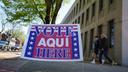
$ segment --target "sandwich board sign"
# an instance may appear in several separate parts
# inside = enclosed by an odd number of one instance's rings
[[[41,25],[32,25],[30,26],[28,31],[28,35],[24,44],[21,57],[27,59],[33,60],[46,61],[83,61],[83,58],[81,38],[80,28],[79,24],[57,24],[59,25],[51,24],[45,24]]]

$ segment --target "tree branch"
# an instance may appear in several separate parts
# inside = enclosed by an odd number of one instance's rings
[[[39,15],[39,16],[42,20],[45,24],[45,21],[42,15],[38,9],[38,7],[36,5],[35,0],[33,0],[34,6]]]

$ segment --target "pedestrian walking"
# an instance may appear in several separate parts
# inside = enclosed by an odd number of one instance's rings
[[[107,36],[105,34],[101,34],[100,45],[100,49],[99,60],[100,64],[103,64],[102,59],[103,55],[105,59],[107,59],[111,64],[112,62],[112,61],[108,56],[109,47],[108,42]]]
[[[4,33],[2,33],[1,38],[2,36],[1,41],[7,41],[8,36]]]
[[[97,36],[95,36],[93,47],[93,52],[94,50],[93,55],[93,60],[94,61],[90,62],[95,64],[99,51],[99,37]]]
[[[15,40],[16,40],[15,45],[15,50],[19,50],[20,45],[20,41],[17,37]]]

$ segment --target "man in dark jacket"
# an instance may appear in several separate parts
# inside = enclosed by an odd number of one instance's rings
[[[112,62],[112,60],[108,57],[108,53],[109,49],[107,36],[103,34],[101,34],[100,45],[100,49],[99,60],[100,64],[104,63],[102,61],[102,56],[106,57],[104,58],[107,59],[111,64]]]
[[[99,37],[97,36],[95,36],[94,45],[93,46],[94,50],[93,57],[93,61],[91,61],[91,63],[95,63],[95,61],[99,52]]]

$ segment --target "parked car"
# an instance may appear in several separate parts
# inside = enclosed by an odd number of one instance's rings
[[[3,50],[5,49],[5,47],[8,43],[9,42],[0,40],[0,49]]]

